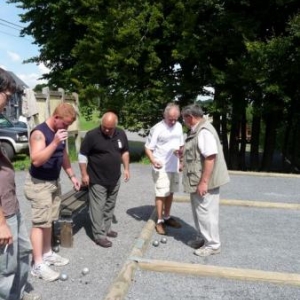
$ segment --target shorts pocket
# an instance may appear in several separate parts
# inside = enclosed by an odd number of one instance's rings
[[[45,224],[51,222],[51,211],[49,207],[47,206],[36,205],[34,202],[32,205],[32,223],[35,225],[40,225]]]

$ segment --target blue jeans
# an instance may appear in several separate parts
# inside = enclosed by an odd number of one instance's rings
[[[31,243],[29,239],[26,227],[23,219],[20,213],[19,213],[5,220],[7,223],[11,230],[13,237],[13,243],[8,246],[6,253],[3,253],[4,247],[0,248],[0,299],[11,300],[18,300],[22,298],[23,294],[27,281],[30,268],[29,262],[29,258],[32,250]]]

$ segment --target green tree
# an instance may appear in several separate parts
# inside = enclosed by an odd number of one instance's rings
[[[79,92],[82,108],[89,115],[90,107],[97,106],[101,112],[110,109],[118,112],[123,125],[132,130],[148,128],[161,117],[162,110],[166,103],[176,99],[182,106],[195,101],[205,85],[215,87],[214,103],[209,107],[217,129],[222,136],[223,147],[229,167],[233,169],[246,169],[246,139],[247,107],[252,106],[251,168],[269,170],[276,147],[286,155],[292,154],[293,162],[298,159],[293,146],[300,147],[294,140],[300,133],[295,129],[299,127],[299,89],[297,83],[300,74],[299,61],[299,16],[300,2],[295,0],[269,0],[265,1],[251,0],[168,0],[153,1],[145,0],[126,1],[82,0],[8,0],[25,9],[22,19],[27,24],[22,33],[32,35],[40,49],[40,55],[28,61],[43,62],[52,70],[46,77],[54,87],[62,87],[66,90]],[[260,145],[263,149],[263,157],[260,165],[259,152]],[[279,139],[278,132],[285,132],[284,139]],[[228,142],[227,129],[231,134]],[[262,137],[262,128],[266,129]]]

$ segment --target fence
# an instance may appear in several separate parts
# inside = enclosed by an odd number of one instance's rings
[[[29,127],[28,125],[29,130],[30,130],[37,125],[45,121],[48,117],[52,115],[53,112],[57,105],[63,102],[72,104],[75,109],[79,117],[79,100],[78,93],[66,94],[64,90],[60,88],[56,91],[51,91],[48,87],[44,87],[41,93],[37,93],[35,94],[37,114],[31,116],[29,121],[28,119]],[[78,116],[71,126],[69,126],[68,131],[69,136],[75,136],[75,147],[77,152],[79,152],[80,145],[81,139],[79,132],[79,119]],[[67,144],[67,151],[68,149],[68,142]]]

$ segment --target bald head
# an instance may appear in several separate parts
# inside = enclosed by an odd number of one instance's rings
[[[101,128],[102,132],[106,135],[111,136],[113,135],[118,123],[118,118],[116,114],[111,112],[106,112],[102,117]]]

